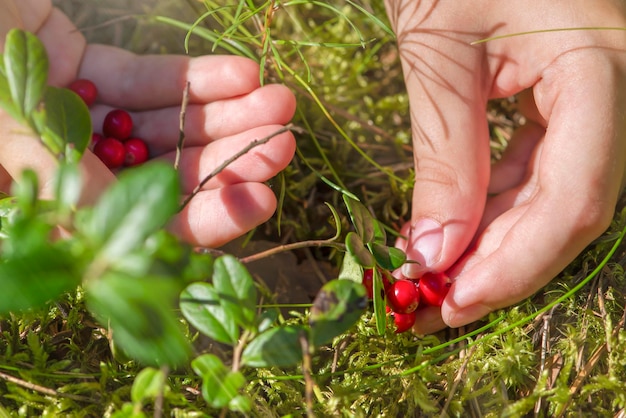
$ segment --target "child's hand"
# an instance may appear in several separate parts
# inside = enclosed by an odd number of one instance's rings
[[[475,321],[495,309],[509,306],[537,292],[609,226],[625,177],[626,145],[623,116],[626,111],[626,38],[625,31],[591,30],[567,31],[525,35],[470,45],[474,41],[488,37],[535,30],[580,27],[626,27],[624,8],[609,0],[554,2],[537,1],[515,2],[472,1],[454,2],[387,0],[388,13],[396,31],[411,105],[416,174],[412,220],[403,230],[409,240],[398,242],[421,267],[408,264],[402,273],[413,278],[424,270],[449,271],[455,282],[441,308],[422,312],[415,330],[424,334],[447,326],[457,327]],[[521,106],[528,122],[513,137],[506,154],[499,163],[490,168],[489,136],[485,112],[488,99],[520,94]]]
[[[119,107],[131,111],[135,125],[135,134],[145,139],[155,157],[172,160],[178,138],[180,106],[186,81],[190,82],[190,100],[186,114],[186,140],[181,163],[181,178],[185,193],[189,193],[203,178],[224,161],[254,140],[263,138],[278,130],[291,119],[295,110],[295,98],[287,88],[279,85],[259,86],[259,66],[248,59],[230,56],[207,56],[196,58],[180,56],[138,56],[123,50],[101,45],[88,45],[66,16],[51,6],[49,1],[21,0],[12,5],[8,0],[0,0],[1,7],[16,6],[21,13],[23,29],[36,33],[46,47],[50,61],[49,84],[57,86],[66,86],[79,77],[93,80],[99,90],[98,102],[91,109],[95,132],[99,129],[108,110]],[[276,207],[275,195],[263,182],[274,176],[289,163],[295,151],[294,137],[289,131],[276,136],[267,143],[254,149],[231,165],[205,187],[173,222],[172,229],[191,243],[206,246],[218,246],[244,233],[270,218]],[[55,169],[56,163],[35,137],[24,134],[25,130],[0,110],[0,190],[7,191],[12,179],[18,179],[24,167],[34,168],[40,176],[43,196],[50,195],[46,185]],[[88,150],[81,163],[85,184],[82,202],[93,202],[116,177]],[[5,35],[10,27],[0,27],[0,34]],[[11,27],[21,26],[15,22]]]

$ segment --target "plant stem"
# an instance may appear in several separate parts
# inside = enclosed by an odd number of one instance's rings
[[[176,148],[176,153],[174,165],[174,169],[178,170],[179,166],[185,139],[184,129],[185,123],[185,119],[187,107],[189,100],[189,95],[190,83],[191,82],[187,81],[184,88],[182,101],[181,108],[179,116],[179,135],[178,142]]]
[[[202,189],[205,184],[225,169],[229,165],[246,154],[255,147],[262,145],[268,142],[274,137],[291,130],[297,130],[293,124],[288,124],[282,128],[263,138],[254,140],[241,150],[221,164],[208,175],[196,186],[188,197],[184,200],[179,209],[181,212],[187,205]]]

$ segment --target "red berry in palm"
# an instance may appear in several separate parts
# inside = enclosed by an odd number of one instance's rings
[[[409,313],[397,313],[397,312],[393,314],[394,323],[396,328],[394,333],[401,333],[410,330],[416,322],[416,312],[414,311]]]
[[[94,103],[97,97],[98,92],[97,88],[93,82],[87,79],[78,79],[69,84],[68,88],[76,93],[85,103],[89,107]]]
[[[437,306],[441,306],[448,292],[451,285],[451,279],[444,273],[426,273],[419,279],[420,301],[426,305]]]
[[[366,289],[369,300],[373,299],[373,282],[374,270],[371,268],[367,268],[369,269],[365,269],[363,274],[362,283]]]
[[[387,301],[393,312],[398,313],[404,313],[404,314],[412,312],[418,307],[420,297],[418,288],[413,281],[405,279],[395,280],[386,291]]]
[[[120,167],[124,163],[125,157],[125,149],[122,142],[114,138],[107,137],[98,141],[94,147],[94,154],[108,167],[112,169]]]
[[[149,154],[148,148],[146,143],[140,138],[130,138],[124,142],[125,154],[124,166],[132,166],[141,164],[148,160]]]
[[[115,138],[120,140],[124,140],[130,137],[133,127],[133,123],[132,118],[129,113],[122,109],[114,109],[107,114],[103,123],[103,133],[105,136]]]

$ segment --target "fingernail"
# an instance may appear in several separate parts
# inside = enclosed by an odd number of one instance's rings
[[[431,270],[433,264],[439,261],[443,247],[444,233],[442,225],[438,222],[429,218],[422,218],[413,224],[409,233],[406,251],[408,260],[414,261],[417,263],[405,263],[402,267],[402,274],[408,278],[418,278],[425,272]]]

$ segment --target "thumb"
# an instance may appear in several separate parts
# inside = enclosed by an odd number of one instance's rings
[[[470,244],[479,224],[485,206],[490,166],[489,136],[485,113],[489,83],[484,68],[484,51],[481,47],[469,45],[471,40],[480,39],[481,33],[449,31],[450,19],[445,7],[437,6],[424,20],[416,19],[414,14],[394,20],[399,42],[399,48],[410,105],[415,171],[415,179],[411,220],[402,230],[403,237],[396,244],[406,251],[409,260],[414,262],[403,265],[402,272],[406,277],[415,278],[430,270],[441,271],[448,269],[463,253]],[[426,29],[416,30],[417,23]]]

